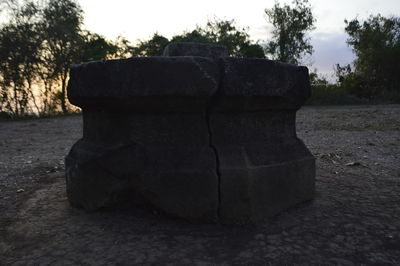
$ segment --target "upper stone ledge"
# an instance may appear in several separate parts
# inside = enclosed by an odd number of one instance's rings
[[[276,61],[261,59],[235,58],[230,57],[220,59],[221,68],[223,73],[220,102],[216,104],[218,109],[243,109],[252,111],[262,110],[271,108],[294,109],[298,108],[310,97],[311,93],[308,71],[307,67],[288,64]]]
[[[68,97],[71,103],[79,106],[86,105],[95,105],[97,101],[106,104],[112,102],[117,103],[120,99],[122,104],[131,99],[139,98],[168,97],[183,97],[187,98],[196,97],[209,97],[215,94],[217,90],[219,81],[219,72],[217,64],[212,59],[201,57],[143,57],[141,58],[135,58],[92,62],[78,65],[73,65],[70,72],[70,78],[68,86]]]
[[[221,58],[228,56],[227,47],[222,45],[203,43],[185,42],[174,42],[166,46],[163,53],[164,56],[198,56],[211,58],[215,60]]]
[[[287,64],[266,59],[240,58],[227,57],[227,50],[225,46],[212,44],[179,42],[169,44],[164,51],[165,57],[146,57],[92,62],[79,65],[72,66],[68,88],[68,98],[72,104],[82,107],[105,109],[109,107],[119,109],[149,112],[170,111],[189,112],[203,110],[209,105],[211,111],[221,112],[242,111],[258,111],[274,109],[297,110],[310,97],[311,93],[308,71],[306,67]],[[210,104],[210,97],[214,99]]]

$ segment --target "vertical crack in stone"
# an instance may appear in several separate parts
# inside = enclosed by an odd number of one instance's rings
[[[217,149],[216,148],[213,144],[212,139],[212,132],[210,123],[210,110],[209,108],[206,112],[206,119],[208,131],[209,144],[210,148],[214,151],[216,162],[217,185],[218,200],[217,213],[217,217],[219,220],[220,216],[221,196],[221,189],[220,170],[220,163]]]
[[[206,120],[208,132],[209,141],[209,145],[210,147],[214,152],[216,160],[216,164],[217,184],[218,201],[217,212],[217,216],[218,220],[220,219],[221,203],[221,180],[220,165],[220,161],[218,152],[217,148],[213,143],[213,137],[211,125],[211,115],[212,109],[216,106],[218,101],[221,97],[222,89],[222,84],[224,73],[223,64],[220,63],[220,60],[215,60],[216,63],[219,67],[219,75],[217,91],[216,92],[212,97],[207,108],[206,113]]]

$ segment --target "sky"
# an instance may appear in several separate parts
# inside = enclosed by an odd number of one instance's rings
[[[196,25],[204,26],[208,20],[216,17],[220,19],[234,19],[238,27],[249,27],[250,38],[255,41],[266,42],[271,36],[272,26],[266,21],[264,9],[273,7],[275,0],[195,0],[168,0],[164,1],[146,0],[139,1],[131,0],[78,0],[85,14],[85,27],[89,30],[101,34],[110,39],[114,40],[118,35],[122,35],[133,43],[139,40],[149,39],[156,32],[169,38],[176,34],[180,34],[184,31],[194,29]],[[333,67],[336,63],[347,64],[355,60],[351,48],[346,45],[347,36],[344,30],[345,25],[344,19],[366,19],[370,14],[375,15],[379,13],[385,16],[395,15],[400,17],[400,0],[309,0],[316,20],[316,29],[310,33],[311,40],[314,47],[314,53],[311,58],[307,58],[304,63],[312,70],[316,69],[331,81],[333,73]],[[278,1],[282,3],[291,3],[291,1]]]

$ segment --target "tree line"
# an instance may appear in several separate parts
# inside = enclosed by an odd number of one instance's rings
[[[60,112],[66,113],[72,110],[66,99],[66,90],[70,64],[125,56],[126,40],[121,38],[113,42],[107,40],[102,36],[83,29],[83,12],[77,3],[71,0],[62,1],[50,0],[41,2],[25,1],[22,6],[18,5],[18,1],[3,1],[3,15],[10,19],[0,27],[0,111],[13,116],[22,116],[33,113],[40,115],[54,114]],[[6,5],[7,13],[4,9]]]
[[[0,114],[16,117],[34,113],[40,116],[74,111],[66,98],[66,90],[70,64],[106,59],[148,56],[160,56],[165,48],[170,42],[185,41],[222,44],[226,46],[230,56],[243,57],[266,58],[294,64],[300,63],[304,56],[313,54],[313,50],[308,33],[314,29],[315,19],[312,13],[312,8],[307,0],[294,0],[291,5],[276,3],[271,9],[265,9],[266,20],[273,25],[270,41],[263,44],[251,40],[247,28],[237,26],[235,20],[223,20],[216,18],[207,22],[205,26],[199,26],[168,39],[156,32],[147,40],[140,40],[134,46],[122,36],[113,41],[83,28],[83,12],[76,0],[44,0],[40,1],[26,0],[22,2],[10,0],[0,0],[0,15],[8,19],[0,25]],[[349,36],[347,42],[353,48],[356,58],[352,65],[341,66],[336,64],[335,70],[338,81],[333,85],[316,73],[311,73],[311,80],[315,96],[324,93],[336,93],[353,95],[364,98],[371,99],[388,95],[393,98],[399,97],[400,60],[400,21],[398,17],[387,18],[377,15],[363,21],[356,19],[349,21],[345,20],[345,30]]]
[[[370,15],[366,20],[362,21],[357,18],[350,20],[345,20],[345,30],[348,35],[347,44],[351,46],[356,58],[352,64],[342,65],[336,64],[334,67],[337,83],[330,83],[324,78],[315,73],[310,75],[313,91],[313,99],[316,104],[333,103],[400,103],[400,17],[393,16],[389,17],[384,17],[379,14],[377,15]]]

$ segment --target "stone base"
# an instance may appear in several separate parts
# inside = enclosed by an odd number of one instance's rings
[[[315,190],[315,159],[312,157],[265,166],[242,168],[221,169],[221,199],[220,218],[223,223],[258,223],[267,217],[271,217],[296,204],[313,199]]]
[[[315,188],[315,159],[309,154],[299,159],[277,162],[270,158],[271,165],[254,165],[252,155],[257,154],[263,150],[274,148],[260,145],[256,147],[228,147],[216,148],[218,159],[211,147],[186,147],[182,148],[166,147],[141,147],[137,145],[105,144],[80,140],[73,147],[66,159],[67,193],[71,205],[91,211],[115,205],[126,196],[147,204],[168,214],[194,222],[220,222],[226,224],[260,223],[264,218],[273,216],[296,204],[313,199]],[[297,145],[297,149],[305,148],[300,140],[295,140],[289,145],[292,147]]]
[[[275,215],[293,205],[312,199],[314,195],[315,160],[303,143],[296,135],[295,122],[296,112],[311,94],[307,68],[264,59],[227,58],[226,48],[213,45],[176,43],[165,50],[165,57],[149,57],[94,62],[72,66],[68,90],[69,102],[82,108],[84,123],[83,138],[75,144],[66,159],[67,192],[71,205],[91,210],[95,210],[115,204],[123,196],[127,194],[169,214],[195,222],[256,223],[267,217]]]
[[[182,148],[166,147],[142,147],[135,145],[125,145],[104,147],[104,143],[88,143],[84,139],[75,144],[70,153],[66,158],[67,194],[71,205],[91,211],[115,205],[121,200],[121,196],[132,198],[151,204],[154,208],[159,209],[169,214],[196,222],[217,222],[218,210],[218,179],[216,171],[215,156],[213,150],[208,147],[186,147]]]

